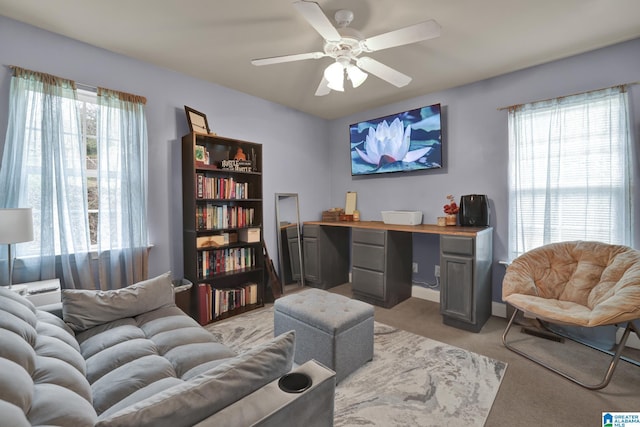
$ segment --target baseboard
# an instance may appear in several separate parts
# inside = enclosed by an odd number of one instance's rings
[[[438,303],[440,302],[440,294],[439,290],[427,288],[421,286],[413,285],[412,288],[412,297],[414,297]]]
[[[636,349],[640,349],[640,339],[637,335],[632,332],[631,333],[626,343],[626,347],[628,347]],[[620,328],[619,327],[616,336],[616,342],[620,342],[622,335],[623,335],[624,329]]]
[[[412,297],[414,297],[438,303],[440,302],[440,294],[439,290],[427,288],[421,286],[413,285],[412,288]],[[507,307],[505,303],[493,301],[492,304],[492,315],[498,317],[507,318]],[[640,339],[637,335],[632,333],[628,338],[626,346],[632,348],[640,350]],[[620,342],[624,329],[619,327],[616,337],[617,342]]]
[[[506,304],[498,302],[493,301],[492,304],[492,315],[498,317],[507,318],[507,308]]]

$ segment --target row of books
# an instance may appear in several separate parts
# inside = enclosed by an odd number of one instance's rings
[[[246,207],[238,206],[216,205],[212,203],[208,203],[205,205],[196,205],[196,225],[198,230],[206,230],[249,227],[254,225],[255,209]]]
[[[209,277],[215,274],[234,271],[256,266],[255,247],[239,247],[237,248],[230,248],[211,250],[205,250],[198,253],[198,259],[197,264],[199,277]]]
[[[245,306],[258,303],[258,287],[256,283],[251,282],[234,288],[219,289],[205,283],[198,284],[199,318],[199,322],[204,325],[216,319],[225,313]]]
[[[199,173],[195,175],[197,179],[196,193],[196,197],[200,199],[249,199],[249,183],[245,182],[236,182],[233,177],[226,178],[212,177],[208,177],[203,174]]]

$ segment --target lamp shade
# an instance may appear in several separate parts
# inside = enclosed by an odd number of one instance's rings
[[[325,69],[324,73],[324,77],[328,82],[327,86],[331,89],[337,91],[344,91],[343,83],[344,81],[344,66],[338,62],[334,62]]]
[[[348,76],[352,83],[352,86],[355,88],[359,87],[366,79],[368,77],[367,73],[366,73],[361,70],[356,66],[352,64],[349,64],[346,69]]]
[[[13,208],[9,209],[0,209],[0,244],[10,244],[31,241],[33,240],[33,231],[32,208]]]

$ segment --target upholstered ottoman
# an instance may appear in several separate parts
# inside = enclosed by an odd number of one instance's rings
[[[290,330],[295,330],[296,336],[294,359],[298,365],[313,359],[336,371],[336,382],[340,381],[368,361],[373,359],[374,308],[369,304],[340,295],[317,289],[310,289],[278,299],[274,302],[274,332],[276,336]]]

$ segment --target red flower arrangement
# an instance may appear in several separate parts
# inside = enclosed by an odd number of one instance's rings
[[[459,209],[459,208],[454,199],[454,195],[448,195],[447,198],[450,202],[448,204],[444,205],[443,210],[444,208],[444,213],[448,215],[454,215],[458,213]]]

